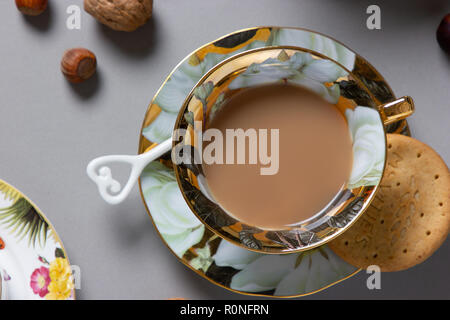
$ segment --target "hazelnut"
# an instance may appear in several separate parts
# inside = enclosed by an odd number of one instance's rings
[[[48,0],[15,0],[16,4],[17,7],[19,11],[26,15],[35,16],[39,15],[40,14],[47,8]]]
[[[150,18],[152,14],[152,10],[153,0],[84,0],[84,9],[101,23],[115,30],[122,31],[133,31],[147,22]]]
[[[82,48],[75,48],[66,51],[63,56],[61,63],[61,70],[67,79],[69,81],[73,83],[79,83],[84,81],[91,77],[95,72],[97,63],[95,55],[90,51],[86,49]]]
[[[437,36],[437,40],[439,44],[443,50],[450,54],[450,14],[447,14],[443,19],[440,24],[438,28],[436,36]]]

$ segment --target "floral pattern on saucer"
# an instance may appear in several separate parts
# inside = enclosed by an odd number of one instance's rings
[[[359,270],[345,262],[325,246],[301,253],[280,255],[256,253],[234,245],[212,234],[189,209],[179,189],[172,169],[159,162],[154,162],[146,168],[141,177],[141,184],[144,198],[159,232],[171,250],[181,259],[185,259],[191,268],[203,273],[217,282],[239,292],[254,293],[262,293],[275,296],[294,296],[313,292],[346,278]]]
[[[21,193],[13,187],[0,180],[0,265],[8,294],[8,299],[14,300],[19,299],[74,300],[74,281],[71,268],[61,242],[54,229],[38,209]]]
[[[271,297],[293,297],[314,293],[346,279],[360,271],[335,255],[326,245],[305,252],[282,255],[268,255],[249,251],[231,244],[206,229],[189,209],[178,188],[173,188],[176,181],[173,169],[167,156],[149,165],[141,176],[140,185],[143,199],[156,228],[167,245],[180,261],[200,275],[215,284],[232,291],[243,294],[261,295]],[[306,30],[291,28],[262,27],[238,31],[200,48],[183,60],[173,71],[156,95],[149,107],[144,120],[138,153],[144,153],[149,147],[170,137],[179,111],[186,97],[195,85],[212,66],[240,52],[273,45],[294,46],[313,50],[331,58],[346,69],[357,73],[359,78],[381,104],[394,100],[393,92],[379,73],[362,58],[335,40],[320,34]],[[361,92],[353,81],[341,81],[340,88],[343,95],[356,101],[360,105],[365,105],[369,99],[365,92]],[[390,132],[409,134],[409,129],[405,120],[386,129]],[[376,160],[373,165],[361,169],[358,174],[370,180],[370,171],[378,169]],[[358,132],[370,139],[370,131],[359,127],[356,116],[354,138]],[[367,152],[362,143],[360,151]],[[336,220],[334,224],[339,226],[342,221]],[[354,115],[349,113],[348,119]]]
[[[147,205],[152,212],[154,212],[153,218],[163,239],[167,242],[173,251],[180,257],[190,248],[200,242],[204,234],[205,227],[191,211],[183,197],[174,176],[173,171],[162,164],[158,162],[153,162],[147,166],[141,176],[142,188]]]

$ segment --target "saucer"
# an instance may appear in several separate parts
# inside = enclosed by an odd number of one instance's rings
[[[279,255],[254,252],[232,244],[204,227],[187,205],[178,187],[169,154],[156,161],[150,163],[141,175],[139,182],[141,195],[148,213],[163,241],[181,262],[201,276],[219,286],[237,293],[273,297],[297,297],[314,293],[329,287],[354,275],[361,270],[342,260],[326,245],[299,253]],[[272,27],[258,27],[238,31],[223,37],[196,50],[181,61],[168,77],[153,99],[149,106],[142,125],[139,147],[140,154],[170,137],[179,111],[185,99],[196,84],[210,69],[222,61],[236,54],[253,49],[274,46],[289,46],[303,48],[318,52],[331,58],[356,75],[358,84],[366,87],[373,97],[368,97],[366,93],[359,90],[354,80],[346,82],[341,88],[346,96],[355,100],[361,105],[370,98],[381,104],[396,100],[393,92],[383,77],[363,58],[337,41],[319,33],[303,29]],[[401,121],[386,127],[386,132],[410,135],[407,121]],[[254,240],[250,236],[248,241]]]
[[[52,225],[37,207],[24,195],[18,190],[0,179],[0,268],[7,294],[7,299],[14,300],[75,300],[74,285],[71,268],[66,252],[60,239]]]

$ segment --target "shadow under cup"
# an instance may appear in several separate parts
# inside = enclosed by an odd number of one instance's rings
[[[185,200],[196,215],[208,228],[226,240],[250,250],[268,253],[289,253],[306,250],[323,244],[334,238],[347,229],[365,210],[373,198],[384,171],[386,159],[386,133],[384,125],[403,119],[411,114],[414,108],[412,100],[408,97],[383,105],[375,98],[360,79],[337,63],[318,53],[295,47],[273,47],[253,50],[231,57],[211,69],[198,83],[186,100],[180,112],[175,125],[172,159],[183,159],[174,161],[174,168],[177,180]],[[207,128],[211,121],[231,97],[243,90],[260,86],[285,83],[306,88],[337,107],[345,117],[350,131],[353,153],[353,164],[350,177],[346,186],[329,202],[327,206],[307,219],[279,230],[268,230],[239,221],[225,211],[212,195],[207,183],[201,163],[197,161],[201,152],[198,147],[199,133]]]

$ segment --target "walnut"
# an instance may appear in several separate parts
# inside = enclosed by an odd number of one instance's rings
[[[150,18],[152,14],[152,10],[153,0],[84,0],[84,9],[100,22],[115,30],[122,31],[133,31],[147,22]]]

